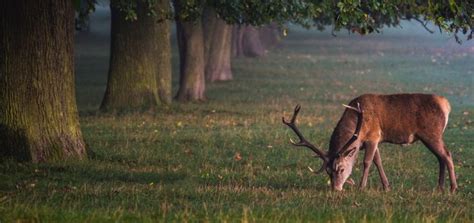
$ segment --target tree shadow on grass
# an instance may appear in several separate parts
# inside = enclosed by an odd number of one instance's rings
[[[64,185],[73,185],[105,183],[108,184],[120,183],[131,184],[172,184],[177,181],[185,179],[188,175],[184,172],[162,171],[133,169],[126,166],[116,165],[98,165],[93,162],[74,162],[66,164],[35,164],[19,163],[11,161],[2,161],[0,164],[0,191],[12,191],[32,184],[55,185],[59,186]]]
[[[159,183],[172,183],[176,181],[184,179],[187,175],[183,172],[175,172],[167,171],[163,172],[145,171],[138,171],[131,169],[121,168],[117,169],[107,168],[99,168],[91,166],[82,167],[68,166],[49,166],[43,169],[47,178],[57,181],[62,181],[82,183],[111,182],[136,183],[140,184]]]

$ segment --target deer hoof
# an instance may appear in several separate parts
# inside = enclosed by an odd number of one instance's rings
[[[450,191],[453,195],[455,193],[457,189],[457,185],[452,185]]]

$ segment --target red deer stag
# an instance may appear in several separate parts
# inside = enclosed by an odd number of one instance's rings
[[[379,151],[378,144],[384,142],[403,145],[412,143],[419,140],[435,155],[439,162],[439,177],[438,182],[440,190],[444,188],[445,170],[447,166],[451,185],[451,192],[455,192],[457,186],[452,157],[443,140],[443,133],[448,122],[448,116],[451,109],[448,100],[441,96],[425,94],[402,94],[386,95],[366,94],[353,99],[346,108],[331,136],[329,148],[327,152],[322,151],[306,140],[296,126],[295,121],[301,107],[296,105],[293,116],[289,122],[282,118],[283,123],[290,127],[299,138],[299,142],[291,142],[296,146],[304,146],[313,150],[324,162],[319,172],[326,170],[330,177],[332,189],[340,191],[351,174],[359,149],[366,149],[363,164],[363,175],[359,186],[362,189],[366,187],[370,167],[373,161],[378,170],[384,189],[389,190],[390,186],[384,171]]]

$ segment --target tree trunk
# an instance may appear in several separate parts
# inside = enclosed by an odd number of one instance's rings
[[[259,31],[260,40],[262,44],[265,49],[270,49],[278,45],[282,38],[280,34],[281,33],[280,29],[276,23],[271,23],[258,29]]]
[[[74,76],[74,12],[72,1],[68,0],[17,0],[15,1],[1,1],[0,6],[0,133],[0,157],[12,157],[21,161],[42,162],[67,159],[65,158],[81,159],[85,158],[85,148],[79,124],[75,97]]]
[[[158,94],[161,102],[167,104],[171,104],[172,100],[172,65],[171,61],[172,55],[171,51],[170,30],[170,23],[168,19],[158,24],[161,30],[157,37],[157,42],[161,45],[161,49],[156,60],[158,68],[157,77],[156,77],[158,89]],[[166,12],[171,9],[169,9],[169,2],[166,0],[162,1],[163,7],[160,8],[164,9],[160,12]]]
[[[136,11],[138,20],[130,21],[125,20],[125,14],[118,9],[115,5],[115,1],[111,1],[111,40],[109,70],[107,88],[101,107],[101,111],[116,111],[120,112],[127,111],[143,111],[152,110],[158,106],[162,102],[169,103],[171,100],[171,73],[169,29],[169,22],[157,22],[158,18],[147,15],[150,10],[145,2],[140,0],[137,3]],[[168,4],[166,0],[156,1],[154,7],[155,11],[168,10]]]
[[[179,53],[180,61],[180,78],[179,89],[175,99],[182,102],[193,101],[201,101],[205,100],[205,82],[204,69],[205,69],[203,32],[202,25],[202,21],[198,20],[199,21],[182,21],[178,19],[176,22]],[[175,2],[177,13],[179,13],[179,2]]]
[[[260,57],[265,55],[266,51],[262,44],[260,36],[258,29],[252,26],[245,25],[235,26],[233,32],[234,39],[232,44],[234,48],[232,51],[232,55],[236,57],[244,56],[247,57]]]
[[[241,25],[233,25],[232,32],[232,44],[231,53],[232,57],[239,57],[243,56],[242,47],[243,34],[244,34],[241,29]]]
[[[232,26],[228,25],[223,20],[218,18],[216,13],[211,9],[207,9],[204,14],[203,23],[205,54],[206,63],[205,70],[206,79],[211,82],[220,81],[232,80],[231,63],[231,58]]]

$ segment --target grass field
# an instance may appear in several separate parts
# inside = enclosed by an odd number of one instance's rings
[[[452,39],[439,34],[429,35],[415,26],[409,25],[402,30],[387,30],[384,34],[362,37],[343,33],[334,38],[327,32],[307,31],[292,27],[287,39],[263,59],[236,59],[233,63],[234,81],[207,85],[208,102],[195,104],[174,103],[155,114],[133,114],[116,117],[96,113],[105,89],[108,61],[108,35],[92,29],[92,33],[79,35],[76,42],[77,78],[77,94],[82,131],[90,152],[90,158],[85,161],[72,161],[47,164],[20,164],[6,161],[0,162],[0,222],[24,221],[59,222],[117,222],[195,221],[338,222],[474,222],[474,95],[473,91],[474,63],[474,44],[469,42],[459,46]],[[382,159],[392,188],[390,192],[383,192],[376,170],[372,168],[368,189],[363,191],[346,186],[343,193],[329,191],[327,175],[313,175],[307,168],[317,169],[321,162],[311,157],[310,150],[290,147],[289,138],[295,136],[281,124],[281,115],[289,116],[297,102],[303,106],[298,123],[304,134],[317,145],[327,148],[331,132],[343,110],[342,104],[359,95],[367,92],[386,93],[411,92],[437,93],[448,98],[453,108],[444,139],[454,155],[459,191],[454,195],[436,192],[438,165],[436,158],[420,143],[405,147],[383,144],[381,148]],[[98,30],[107,23],[107,17],[98,16],[93,22]],[[358,181],[361,175],[360,160],[352,176]]]

